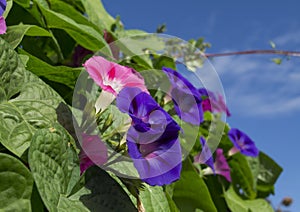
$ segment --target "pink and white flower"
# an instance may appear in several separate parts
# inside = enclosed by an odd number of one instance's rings
[[[148,92],[143,79],[136,71],[131,68],[123,66],[113,62],[109,61],[104,58],[100,56],[94,56],[86,61],[83,65],[91,77],[103,90],[111,93],[115,96],[125,87],[135,87],[140,88],[144,92]]]
[[[123,66],[113,62],[109,61],[104,58],[100,56],[94,56],[86,61],[83,65],[95,83],[101,87],[102,91],[95,104],[96,112],[97,113],[102,110],[108,107],[109,105],[115,98],[122,89],[126,87],[135,87],[139,89],[144,92],[149,93],[145,85],[144,80],[140,74],[133,69],[128,67]]]

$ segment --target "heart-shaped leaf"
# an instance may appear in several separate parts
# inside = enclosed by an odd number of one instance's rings
[[[31,174],[25,165],[19,160],[7,154],[0,153],[0,211],[31,211],[31,205],[30,201],[33,185],[33,179]]]
[[[70,194],[72,189],[79,179],[79,166],[78,157],[73,147],[74,141],[64,128],[57,124],[52,126],[54,127],[38,130],[32,139],[32,143],[29,152],[29,164],[39,192],[44,203],[49,211],[56,211],[59,200],[61,195],[66,195]]]
[[[56,108],[57,108],[60,102],[63,102],[62,98],[51,88],[36,76],[25,69],[17,54],[10,46],[10,45],[0,38],[0,118],[0,141],[5,147],[18,156],[21,156],[27,149],[30,145],[31,139],[34,133],[37,129],[46,127],[57,120]]]

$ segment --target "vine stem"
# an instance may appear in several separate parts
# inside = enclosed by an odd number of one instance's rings
[[[236,51],[232,52],[216,53],[205,53],[205,55],[207,58],[216,57],[226,56],[239,55],[243,55],[260,54],[272,54],[288,56],[296,57],[300,57],[300,53],[299,51],[295,51],[279,50],[248,50],[244,51]]]

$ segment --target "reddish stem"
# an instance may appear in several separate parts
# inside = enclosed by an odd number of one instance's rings
[[[237,51],[233,52],[217,53],[206,53],[205,56],[209,58],[212,57],[228,56],[237,55],[241,55],[258,54],[272,54],[283,55],[287,56],[300,57],[300,52],[296,51],[277,50],[247,50],[245,51]]]

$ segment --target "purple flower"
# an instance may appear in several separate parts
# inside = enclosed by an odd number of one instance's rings
[[[232,155],[235,153],[240,151],[243,154],[247,156],[256,157],[258,156],[259,152],[259,151],[255,145],[255,143],[243,132],[237,129],[233,128],[228,132],[228,136],[234,145],[234,146],[229,152],[230,155]]]
[[[162,71],[163,70],[168,77],[170,81],[171,85],[170,96],[171,96],[175,106],[175,109],[178,115],[183,121],[188,122],[192,124],[199,125],[203,120],[203,112],[201,104],[202,100],[200,94],[196,88],[186,79],[178,72],[170,68],[163,67]]]
[[[4,34],[6,32],[7,26],[6,28],[6,23],[4,17],[2,16],[6,8],[6,1],[4,0],[0,0],[0,34]]]
[[[228,164],[224,155],[223,154],[223,150],[219,148],[216,151],[215,163],[214,164],[215,169],[215,173],[221,175],[225,177],[227,181],[231,182],[230,169],[229,165]]]
[[[127,133],[127,140],[128,152],[133,161],[141,179],[150,185],[162,185],[169,184],[179,179],[181,168],[181,149],[178,137],[180,128],[177,123],[173,120],[169,114],[162,109],[148,93],[142,92],[139,88],[131,87],[126,87],[122,89],[117,97],[116,102],[117,107],[123,112],[129,114],[132,119],[132,124]]]
[[[218,95],[218,97],[212,92],[204,88],[199,88],[198,91],[203,99],[202,104],[203,111],[207,111],[220,113],[224,112],[228,116],[230,116],[231,115],[226,105],[222,96],[223,95]]]
[[[2,16],[6,8],[7,3],[6,2],[5,0],[0,0],[0,16]]]
[[[209,147],[208,146],[206,141],[205,138],[201,136],[200,139],[200,143],[202,146],[202,150],[199,154],[194,157],[194,163],[206,164],[207,165],[212,169],[214,173],[215,173],[213,157]]]

